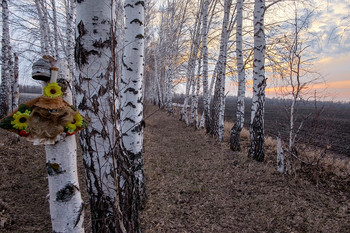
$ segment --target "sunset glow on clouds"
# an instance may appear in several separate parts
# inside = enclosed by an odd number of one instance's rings
[[[350,102],[350,2],[346,0],[334,0],[330,1],[318,0],[314,0],[310,9],[314,11],[309,27],[309,31],[311,40],[310,45],[310,56],[316,59],[313,61],[314,65],[310,68],[321,76],[316,82],[308,85],[306,92],[310,94],[316,91],[320,97],[326,100],[339,101],[337,100]],[[276,85],[271,79],[268,73],[266,73],[268,80],[268,86],[266,89],[266,97],[276,97],[281,96],[281,90],[287,91],[291,92],[291,88],[284,87],[283,84]],[[247,92],[251,91],[251,86],[248,86]]]

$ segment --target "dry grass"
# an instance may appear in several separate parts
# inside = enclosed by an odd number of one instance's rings
[[[294,172],[299,172],[318,173],[317,176],[322,176],[324,180],[330,179],[334,180],[336,179],[342,182],[350,182],[350,158],[332,153],[323,149],[312,147],[304,145],[299,145],[298,149],[299,155],[298,155],[303,162],[297,160],[293,160],[294,164]],[[266,135],[265,140],[265,146],[266,156],[265,161],[272,166],[276,166],[277,144],[277,140],[274,138]],[[241,140],[243,151],[247,151],[247,146],[249,146],[249,129],[244,128],[241,133]],[[224,142],[229,143],[230,137],[230,133],[233,123],[231,122],[225,122],[224,129]],[[305,171],[305,167],[308,169]]]
[[[145,141],[145,170],[149,198],[146,208],[142,213],[142,224],[144,232],[347,232],[350,226],[347,220],[350,216],[350,203],[346,200],[350,197],[349,186],[343,190],[320,186],[305,176],[287,176],[277,173],[274,164],[275,153],[274,138],[267,138],[267,162],[259,163],[246,158],[249,133],[245,130],[242,134],[242,152],[236,153],[230,151],[227,141],[232,124],[226,124],[225,142],[219,143],[202,131],[195,130],[191,127],[186,127],[183,123],[161,111],[146,120]],[[146,116],[157,109],[152,106],[147,106]]]

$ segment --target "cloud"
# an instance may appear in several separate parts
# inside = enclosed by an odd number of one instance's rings
[[[310,28],[310,32],[315,38],[314,42],[312,45],[313,51],[322,57],[327,57],[331,56],[335,57],[345,55],[350,53],[350,47],[349,38],[350,32],[347,28],[350,22],[350,19],[348,19],[350,5],[348,1],[342,0],[336,0],[334,1],[318,1],[316,8],[317,11],[314,16]]]

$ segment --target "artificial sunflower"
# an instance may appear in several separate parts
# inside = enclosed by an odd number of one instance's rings
[[[61,88],[56,82],[52,82],[50,83],[46,86],[44,88],[43,92],[44,92],[43,94],[44,96],[54,98],[62,96],[63,92],[62,94]]]
[[[17,129],[22,130],[26,129],[27,125],[27,122],[31,112],[29,110],[25,110],[25,112],[16,112],[13,116],[14,120],[10,122],[12,123],[13,128]]]
[[[70,123],[71,124],[67,124],[65,127],[67,130],[67,132],[72,133],[76,130],[76,124]]]
[[[78,112],[77,114],[73,116],[73,120],[72,124],[74,124],[78,127],[80,127],[78,128],[82,127],[83,123],[83,118]]]

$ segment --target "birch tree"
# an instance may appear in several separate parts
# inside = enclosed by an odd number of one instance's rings
[[[50,30],[47,11],[46,5],[47,6],[43,0],[35,0],[35,3],[37,11],[37,12],[39,18],[40,30],[41,39],[40,37],[41,49],[41,54],[49,55],[53,55],[52,50],[52,43],[50,33],[51,35]]]
[[[135,226],[139,221],[132,221],[139,216],[134,212],[131,196],[133,192],[132,187],[134,183],[133,174],[130,168],[129,160],[124,154],[118,139],[117,112],[116,92],[115,85],[117,81],[115,71],[115,37],[114,33],[115,17],[115,5],[113,1],[84,0],[86,1],[77,1],[76,36],[75,59],[78,70],[78,76],[75,81],[77,105],[82,114],[90,119],[90,126],[79,134],[86,174],[88,192],[90,199],[92,228],[93,232],[136,232]],[[122,213],[121,206],[127,211]],[[119,186],[124,190],[122,195]]]
[[[237,0],[237,15],[236,38],[236,51],[237,61],[238,83],[237,105],[236,110],[236,121],[234,125],[231,130],[230,142],[230,146],[232,150],[237,151],[241,151],[240,144],[240,134],[243,128],[244,121],[245,99],[245,73],[243,61],[243,42],[242,38],[243,20],[243,0]]]
[[[78,181],[77,160],[77,148],[75,135],[68,136],[52,145],[45,145],[46,157],[46,168],[48,173],[49,193],[50,212],[53,232],[74,233],[84,232],[83,222],[84,220],[84,204],[81,195]],[[65,80],[69,86],[70,80],[70,73],[67,65],[63,62],[59,63],[60,70],[59,78]],[[69,87],[67,87],[63,97],[64,100],[71,104],[72,104],[72,94]],[[51,82],[55,82],[57,77],[57,73],[55,77],[51,77]],[[57,71],[52,70],[51,73],[56,73]]]
[[[0,97],[0,118],[6,116],[11,108],[12,103],[11,100],[11,92],[10,67],[10,63],[9,65],[11,51],[10,42],[9,16],[9,11],[8,4],[7,0],[2,0],[2,39],[1,60],[2,64],[1,69],[1,74]]]
[[[219,141],[223,141],[223,123],[224,119],[223,118],[224,114],[225,102],[225,75],[226,71],[227,51],[227,46],[230,32],[229,27],[230,16],[230,12],[232,0],[225,0],[224,5],[224,16],[222,26],[221,38],[220,43],[220,50],[219,57],[217,63],[217,67],[218,71],[216,80],[215,85],[215,91],[211,111],[210,133],[216,137]]]
[[[168,1],[168,6],[170,13],[170,21],[168,27],[168,37],[167,35],[168,41],[167,47],[168,55],[167,70],[165,74],[167,82],[166,95],[166,108],[169,113],[172,113],[173,86],[173,81],[177,66],[178,61],[180,54],[179,52],[182,40],[181,36],[183,32],[183,28],[186,20],[186,16],[190,0],[178,1],[172,0],[172,2]]]
[[[19,100],[19,64],[18,57],[16,53],[14,53],[14,61],[13,78],[11,87],[12,91],[12,111],[13,111],[18,108]]]
[[[265,49],[266,43],[265,39],[264,26],[265,0],[255,0],[254,9],[254,51],[253,74],[253,92],[251,112],[250,127],[250,144],[249,149],[248,156],[258,161],[263,161],[265,156],[264,145],[264,116],[265,94],[266,81],[265,74]]]
[[[186,90],[184,102],[181,114],[181,119],[184,120],[187,126],[190,124],[188,117],[187,110],[187,106],[189,101],[191,100],[191,109],[193,109],[193,101],[195,90],[195,71],[197,58],[200,44],[200,40],[201,18],[201,10],[202,2],[201,0],[199,9],[197,13],[196,18],[195,24],[192,35],[192,42],[190,50],[190,54],[187,68],[186,79],[187,77],[186,86]],[[190,99],[190,91],[192,87],[193,93],[193,94]]]
[[[75,65],[74,60],[74,42],[75,42],[74,38],[74,34],[75,30],[74,29],[75,25],[76,11],[76,1],[72,0],[65,0],[66,23],[66,56],[70,73],[73,78],[74,76],[74,69]]]
[[[283,153],[282,144],[278,145],[281,147],[279,155],[282,156],[281,163],[280,172],[291,172],[293,157],[297,158],[297,150],[296,143],[305,121],[312,115],[312,113],[302,116],[298,112],[298,105],[303,96],[307,95],[307,87],[313,80],[313,74],[309,68],[311,64],[312,59],[308,53],[309,43],[307,40],[307,32],[309,21],[312,15],[312,11],[305,10],[303,17],[298,16],[297,2],[294,2],[294,18],[291,23],[291,30],[284,35],[276,49],[281,57],[278,57],[279,63],[275,63],[275,71],[284,82],[282,83],[287,87],[284,91],[290,98],[289,105],[286,109],[289,119],[289,125],[288,148],[284,151],[288,153]],[[281,141],[281,136],[279,135],[277,139]]]
[[[144,2],[137,0],[125,0],[125,46],[124,50],[122,75],[120,92],[121,102],[121,129],[123,146],[133,165],[131,169],[134,171],[135,177],[135,185],[134,187],[138,196],[137,199],[137,208],[140,208],[144,203],[146,196],[144,175],[143,166],[143,92],[142,88],[143,86],[144,51]]]

